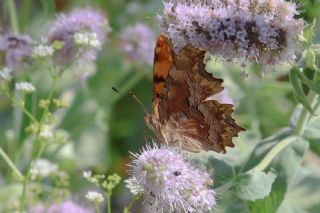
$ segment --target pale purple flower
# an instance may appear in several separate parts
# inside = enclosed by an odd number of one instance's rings
[[[216,56],[231,60],[235,58],[242,58],[246,62],[251,61],[264,65],[274,65],[283,62],[295,60],[295,51],[298,46],[297,37],[302,32],[304,23],[302,19],[295,19],[294,15],[298,14],[295,3],[282,0],[259,0],[255,1],[243,0],[172,0],[170,1],[165,1],[163,15],[158,17],[161,26],[164,32],[172,41],[176,52],[188,43],[205,50]]]
[[[144,24],[139,23],[133,26],[130,26],[124,29],[121,35],[122,44],[122,48],[124,52],[125,52],[129,59],[142,63],[152,65],[153,63],[153,54],[155,43],[156,38],[155,34],[150,27]]]
[[[27,35],[21,34],[23,35],[6,34],[4,35],[0,35],[0,54],[4,56],[3,60],[6,67],[10,68],[15,71],[20,68],[23,68],[27,61],[30,59],[32,50],[32,39]]]
[[[222,104],[234,104],[234,102],[229,93],[228,89],[227,88],[223,88],[225,89],[220,92],[207,98],[206,100],[215,100]]]
[[[140,155],[134,155],[135,158],[132,164],[131,177],[127,182],[127,185],[134,194],[141,195],[145,198],[145,203],[149,204],[154,207],[154,209],[160,212],[204,212],[212,210],[216,203],[214,190],[210,189],[208,185],[212,184],[212,180],[207,173],[193,165],[189,162],[184,160],[181,155],[165,148],[154,148],[147,147]]]
[[[64,201],[66,202],[52,204],[47,207],[43,204],[39,204],[34,208],[29,212],[31,213],[93,213],[95,212],[91,210],[83,207],[71,201]]]
[[[111,30],[107,18],[99,11],[90,7],[85,9],[75,9],[68,14],[59,14],[56,19],[51,28],[48,35],[48,40],[50,44],[54,44],[56,42],[61,42],[63,45],[62,49],[56,51],[55,56],[56,62],[60,64],[65,64],[70,63],[77,59],[88,61],[95,61],[97,53],[97,48],[93,48],[91,44],[90,47],[84,47],[76,43],[75,40],[78,41],[81,34],[85,34],[81,37],[87,37],[86,35],[91,35],[94,39],[94,41],[90,41],[87,43],[99,43],[96,47],[100,46],[104,43],[106,36]]]

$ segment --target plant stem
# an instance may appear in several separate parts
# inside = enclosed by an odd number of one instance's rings
[[[107,193],[106,193],[107,207],[107,212],[110,213],[111,213],[111,194]]]
[[[19,34],[19,25],[17,15],[16,6],[14,0],[7,0],[7,6],[10,18],[11,27],[14,34]]]
[[[96,204],[95,205],[96,213],[101,213],[99,206]]]
[[[132,206],[137,199],[137,196],[134,196],[131,200],[129,204],[127,204],[129,205],[125,207],[123,213],[129,213]]]
[[[19,181],[25,180],[24,179],[24,178],[20,171],[18,169],[9,157],[3,150],[0,146],[0,154],[1,156],[12,170],[16,175],[19,179]]]
[[[30,173],[32,162],[38,160],[41,156],[44,150],[44,145],[45,144],[41,143],[39,149],[33,147],[32,149],[32,153],[31,159],[28,164],[26,171],[26,174],[23,183],[23,188],[21,198],[20,212],[22,213],[25,210],[26,206],[26,196],[27,186],[29,182],[30,177]],[[49,110],[49,107],[51,103],[57,78],[58,77],[54,76],[53,79],[48,98],[49,102],[48,108],[46,108],[42,114],[39,124],[39,127],[37,133],[33,142],[33,144],[37,144],[41,131],[43,125],[45,120],[45,116]],[[36,154],[33,154],[34,152],[34,150],[38,150]]]
[[[296,139],[298,138],[295,136],[291,136],[282,140],[273,147],[267,154],[259,163],[258,165],[257,165],[252,169],[249,171],[262,171],[267,168],[272,161],[277,155],[280,152],[288,145]]]
[[[22,30],[23,31],[25,27],[28,23],[29,19],[29,14],[31,2],[31,0],[24,0],[22,4],[22,10],[20,18],[21,18],[21,22],[20,22]]]

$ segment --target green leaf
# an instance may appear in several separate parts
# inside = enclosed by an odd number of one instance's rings
[[[235,173],[234,169],[229,165],[223,161],[215,158],[213,156],[209,156],[209,160],[208,158],[210,168],[213,168],[213,172],[214,186],[212,187],[216,188],[227,182],[234,177]]]
[[[306,64],[310,69],[314,70],[318,70],[318,67],[316,65],[316,60],[315,55],[312,49],[310,47],[308,50],[307,48],[306,60]]]
[[[278,156],[274,159],[272,164],[273,172],[277,172],[277,176],[272,186],[271,192],[268,196],[263,199],[252,202],[246,202],[247,206],[251,213],[272,213],[276,212],[286,195],[289,188],[292,184],[294,178],[299,170],[305,152],[308,148],[308,142],[301,138],[297,138],[296,141],[292,142],[291,145],[282,150]]]
[[[272,184],[274,181],[276,177],[276,176],[273,172],[266,173],[259,171],[253,171],[240,175],[235,178],[233,185],[233,190],[236,195],[240,198],[244,200],[254,201],[258,199],[261,199],[267,196],[271,191]]]
[[[293,86],[294,90],[294,95],[296,99],[297,102],[302,104],[312,115],[313,113],[313,112],[312,108],[308,102],[304,93],[301,82],[299,78],[298,72],[299,72],[298,68],[294,67],[296,68],[291,69],[290,74],[290,80]]]
[[[304,34],[303,32],[304,37],[308,43],[309,44],[313,43],[312,42],[312,39],[314,35],[314,30],[316,23],[316,19],[314,19],[312,23],[308,24],[304,29]]]
[[[298,71],[297,72],[297,73],[299,77],[303,82],[305,84],[313,91],[318,94],[320,94],[320,82],[316,83],[317,82],[314,82],[304,75],[302,72]]]

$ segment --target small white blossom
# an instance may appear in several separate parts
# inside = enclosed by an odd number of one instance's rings
[[[83,177],[87,179],[91,178],[92,174],[92,172],[90,171],[84,171],[83,173]]]
[[[129,188],[130,192],[134,195],[139,195],[137,196],[143,195],[144,191],[142,186],[140,185],[138,180],[134,177],[132,177],[124,181],[126,183],[126,187]]]
[[[101,42],[99,41],[96,33],[93,33],[85,32],[83,33],[75,33],[74,36],[74,42],[78,45],[86,46],[92,48],[99,48],[101,46]]]
[[[35,87],[33,86],[34,85],[28,82],[19,82],[15,84],[16,91],[17,90],[24,92],[31,93],[35,91]]]
[[[30,171],[31,175],[31,177],[33,180],[37,178],[38,177],[43,178],[48,176],[53,173],[58,171],[58,165],[54,164],[49,161],[45,159],[40,159],[35,162],[34,162]]]
[[[32,56],[36,58],[40,58],[52,56],[54,52],[54,48],[53,47],[48,45],[41,44],[33,48],[32,52]]]
[[[39,136],[43,139],[44,139],[48,140],[53,138],[53,134],[52,129],[49,125],[44,125],[41,130]]]
[[[11,141],[15,139],[15,133],[13,129],[9,129],[5,131],[5,138],[9,141]]]
[[[0,71],[0,80],[2,80],[6,81],[10,80],[12,76],[11,75],[11,71],[13,70],[9,69],[11,68],[5,67],[1,70]]]
[[[87,192],[86,196],[85,196],[87,200],[98,203],[102,203],[104,200],[104,198],[102,194],[97,192],[92,191],[88,191],[90,192]]]

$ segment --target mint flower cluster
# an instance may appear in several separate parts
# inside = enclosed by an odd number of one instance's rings
[[[303,20],[293,17],[298,13],[295,3],[289,2],[282,0],[226,0],[222,1],[218,0],[173,0],[164,2],[163,16],[157,16],[163,31],[172,41],[176,52],[186,45],[190,43],[199,48],[203,49],[216,56],[229,60],[242,58],[245,62],[252,61],[262,65],[274,65],[283,62],[291,62],[295,57],[295,50],[298,48],[297,43],[297,36],[302,32],[304,24]]]
[[[101,13],[95,9],[91,8],[84,9],[76,9],[72,11],[68,14],[59,14],[56,19],[51,28],[48,34],[48,42],[55,47],[59,49],[60,45],[60,50],[56,52],[55,59],[58,64],[65,64],[72,63],[73,60],[80,59],[84,61],[93,62],[96,58],[97,52],[96,50],[100,48],[104,42],[106,37],[107,33],[111,32],[107,18]]]
[[[153,54],[155,43],[156,38],[155,34],[150,27],[144,24],[140,23],[137,24],[132,26],[130,26],[126,27],[123,31],[121,35],[122,44],[122,48],[127,57],[132,60],[146,64],[151,65],[153,64]]]
[[[151,204],[151,207],[158,211],[163,212],[204,212],[212,210],[216,204],[214,191],[208,187],[212,184],[212,180],[207,173],[193,165],[189,162],[184,160],[181,155],[165,148],[154,148],[148,147],[139,155],[134,154],[134,158],[131,171],[131,178],[127,180],[127,185],[133,194],[145,197],[145,202]]]

